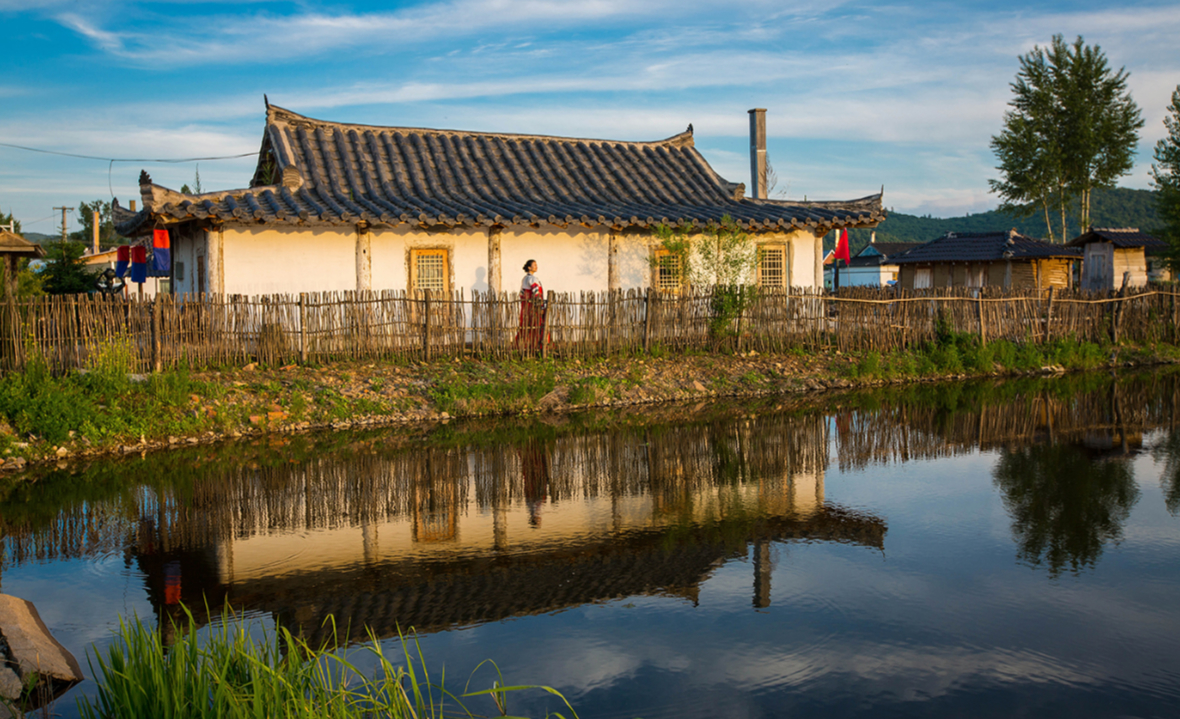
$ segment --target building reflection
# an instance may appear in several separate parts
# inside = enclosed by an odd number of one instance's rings
[[[312,438],[272,438],[249,460],[174,453],[166,470],[148,461],[99,465],[82,481],[70,475],[21,488],[0,506],[6,564],[124,550],[126,561],[142,570],[150,600],[162,617],[178,615],[182,605],[219,614],[221,606],[270,613],[281,624],[319,639],[329,616],[354,640],[414,628],[423,632],[546,612],[633,595],[664,595],[696,602],[702,584],[720,564],[734,558],[750,558],[753,608],[773,604],[773,543],[797,540],[843,542],[883,551],[887,521],[869,511],[851,511],[826,493],[829,453],[844,469],[982,450],[999,451],[993,479],[1003,494],[1020,560],[1056,572],[1081,570],[1097,561],[1105,545],[1118,541],[1138,494],[1128,458],[1149,450],[1165,462],[1165,495],[1173,513],[1180,507],[1180,444],[1175,429],[1150,446],[1146,438],[1157,429],[1175,427],[1180,395],[1174,375],[1152,375],[1130,381],[1088,377],[1073,391],[1062,390],[1071,380],[914,389],[866,402],[872,409],[764,412],[756,418],[739,409],[717,419],[646,425],[641,429],[560,433],[530,430],[522,441],[406,444],[392,434],[357,435],[326,450]]]
[[[590,434],[490,448],[432,448],[386,456],[357,454],[346,460],[326,458],[244,472],[229,471],[194,485],[186,501],[148,515],[129,555],[145,574],[154,605],[165,615],[208,599],[215,615],[224,602],[238,609],[269,612],[281,623],[321,642],[329,616],[355,641],[371,630],[385,637],[410,628],[424,632],[530,614],[550,612],[587,603],[644,594],[673,596],[696,602],[701,585],[722,562],[754,551],[754,606],[766,607],[771,599],[770,542],[796,539],[848,542],[882,550],[887,526],[882,519],[825,502],[826,433],[822,416],[812,415],[663,428],[659,432]]]

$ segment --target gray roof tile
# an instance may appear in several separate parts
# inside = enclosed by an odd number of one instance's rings
[[[1053,258],[1080,258],[1080,251],[1074,247],[1052,244],[1022,235],[1014,230],[1003,232],[977,233],[949,233],[942,237],[891,257],[889,262],[898,264],[913,263],[965,262],[991,262],[1007,260],[1017,261]]]
[[[249,188],[192,196],[153,184],[145,172],[139,178],[145,209],[136,215],[120,208],[116,221],[121,234],[134,234],[157,220],[180,222],[196,219],[335,224],[369,223],[486,226],[498,224],[597,224],[644,227],[659,223],[699,225],[716,222],[728,215],[749,231],[809,228],[825,232],[833,227],[874,226],[886,217],[879,194],[851,201],[807,202],[744,198],[744,187],[721,179],[695,148],[691,130],[657,142],[629,142],[445,130],[363,126],[316,120],[270,105],[259,162]]]

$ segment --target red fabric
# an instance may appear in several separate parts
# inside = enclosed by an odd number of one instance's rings
[[[540,350],[545,323],[546,308],[543,301],[539,283],[533,283],[536,289],[535,294],[522,289],[520,296],[521,302],[519,322],[519,328],[515,340],[517,347],[528,350]]]
[[[142,246],[135,246],[131,248],[131,260],[133,264],[145,264],[147,260],[146,252],[146,248]]]
[[[846,263],[850,261],[849,243],[847,230],[843,229],[840,233],[835,250],[834,259],[843,259]]]
[[[130,262],[130,247],[127,245],[122,245],[117,248],[117,253],[116,257],[119,262]]]
[[[153,231],[153,248],[170,249],[170,239],[168,230],[164,229],[157,229]]]

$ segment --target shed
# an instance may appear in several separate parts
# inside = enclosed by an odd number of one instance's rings
[[[1067,243],[1083,252],[1081,285],[1083,289],[1099,291],[1117,289],[1123,285],[1125,275],[1127,285],[1133,287],[1146,285],[1150,278],[1152,260],[1161,265],[1160,256],[1168,247],[1167,243],[1135,228],[1091,228],[1087,232]]]
[[[6,283],[5,291],[7,297],[15,296],[17,289],[17,283],[18,263],[21,258],[40,258],[45,256],[45,251],[40,245],[30,242],[20,235],[8,230],[0,230],[0,256],[4,256]]]
[[[1072,266],[1080,257],[1080,251],[1074,247],[1051,244],[1022,235],[1014,230],[979,233],[948,233],[942,237],[890,258],[900,266],[899,285],[905,289],[996,286],[1006,288],[1034,288],[1040,290],[1072,287]]]

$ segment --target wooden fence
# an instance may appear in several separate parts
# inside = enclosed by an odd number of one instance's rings
[[[748,299],[725,319],[716,310],[734,295],[718,288],[700,288],[678,294],[639,290],[548,294],[547,300],[524,308],[515,294],[451,294],[359,291],[258,296],[162,296],[148,300],[87,296],[47,296],[0,304],[0,371],[20,370],[31,358],[42,358],[54,372],[97,366],[108,360],[146,372],[182,364],[196,368],[260,361],[271,365],[344,359],[472,357],[501,358],[524,356],[595,357],[620,353],[723,349],[781,351],[793,348],[890,351],[929,342],[945,331],[973,333],[985,342],[999,338],[1038,343],[1069,337],[1092,341],[1177,342],[1177,291],[1160,289],[1114,294],[956,289],[905,291],[890,289],[847,288],[834,295],[806,289],[746,289]]]

